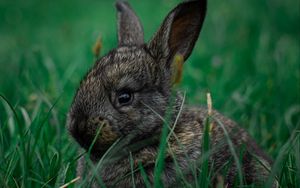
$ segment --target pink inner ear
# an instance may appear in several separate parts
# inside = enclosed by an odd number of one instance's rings
[[[203,23],[206,11],[206,0],[196,0],[192,1],[188,1],[180,4],[168,14],[160,28],[151,41],[150,41],[148,46],[153,56],[160,58],[162,57],[167,58],[174,58],[175,55],[178,54],[182,55],[185,61],[189,57],[191,53],[198,38],[202,24]]]
[[[199,7],[193,4],[189,4],[189,6],[181,8],[175,15],[173,22],[171,26],[169,41],[168,42],[172,55],[179,54],[180,54],[185,58],[183,59],[187,59],[191,52],[198,37],[202,23],[204,19],[204,15],[205,15]]]
[[[189,29],[190,27],[191,29],[191,24],[190,15],[185,15],[175,20],[172,24],[172,26],[169,41],[169,46],[172,52],[173,51],[175,53],[179,53],[183,55],[184,57],[184,54],[183,54],[185,50],[181,50],[179,49],[184,49],[186,48],[188,44],[186,44],[191,42],[187,41],[192,39],[187,39],[192,36],[187,36],[190,34]]]

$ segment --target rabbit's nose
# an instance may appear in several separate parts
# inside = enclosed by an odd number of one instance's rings
[[[79,118],[77,119],[73,119],[69,121],[69,131],[73,137],[81,146],[85,148],[89,146],[90,140],[91,140],[88,135],[88,130],[86,120],[88,119],[84,118]]]
[[[104,118],[100,116],[96,117],[94,117],[89,119],[88,123],[94,125],[104,125],[108,124],[108,121]]]

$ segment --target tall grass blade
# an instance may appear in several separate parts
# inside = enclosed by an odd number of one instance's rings
[[[143,167],[141,163],[138,164],[139,168],[139,169],[141,173],[141,175],[144,181],[146,188],[151,188],[151,184],[147,175],[144,168]]]
[[[241,164],[238,156],[236,152],[233,144],[229,135],[229,134],[226,129],[224,125],[219,119],[215,118],[214,119],[222,129],[224,134],[230,150],[232,157],[233,155],[234,160],[237,170],[239,181],[240,186],[243,186],[243,176]]]
[[[209,184],[209,156],[207,158],[202,157],[201,168],[199,176],[199,183],[201,188],[207,188]],[[202,154],[207,154],[209,155],[210,145],[209,135],[210,125],[210,117],[206,118],[205,124],[204,133],[202,141]]]

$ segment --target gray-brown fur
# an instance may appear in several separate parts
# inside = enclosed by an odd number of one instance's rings
[[[100,135],[96,140],[91,152],[91,159],[95,167],[107,150],[118,140],[107,159],[103,161],[96,173],[107,186],[128,187],[132,186],[131,176],[123,177],[131,171],[129,154],[132,153],[133,165],[136,169],[139,163],[143,164],[150,181],[153,182],[153,172],[158,151],[160,134],[166,110],[170,104],[170,99],[172,83],[172,65],[173,59],[176,54],[181,54],[185,60],[189,57],[196,42],[205,17],[206,7],[206,0],[196,0],[180,4],[168,14],[159,30],[147,44],[143,44],[143,34],[142,27],[137,17],[126,2],[117,2],[118,14],[118,32],[119,46],[100,59],[88,73],[82,81],[73,101],[68,117],[68,128],[71,134],[80,145],[87,150],[90,146],[100,126],[103,126]],[[176,160],[181,170],[189,181],[193,182],[190,166],[197,166],[202,155],[201,143],[207,111],[203,108],[184,107],[180,111],[180,106],[183,101],[179,91],[172,107],[171,119],[169,122],[171,129],[174,125],[174,135],[170,136],[165,161],[165,167],[161,178],[164,186],[169,187],[179,185],[174,160]],[[238,154],[245,148],[242,164],[242,170],[247,184],[264,182],[269,174],[267,169],[257,161],[261,161],[269,168],[272,163],[245,131],[234,122],[214,111],[213,116],[224,124]],[[217,173],[232,157],[224,131],[217,122],[213,120],[210,138],[212,151],[210,159],[210,165]],[[90,176],[93,172],[92,168],[86,164],[86,160],[83,156],[79,162],[77,171],[80,176]],[[224,179],[226,184],[232,186],[235,178],[237,178],[237,169],[235,163],[233,162],[228,174]],[[124,90],[130,93],[133,98],[129,104],[123,105],[117,100],[119,93]],[[136,187],[144,187],[144,182],[139,170],[138,171],[134,174]],[[179,117],[176,126],[174,123],[177,116]],[[257,160],[252,156],[256,156],[260,160]],[[94,183],[95,188],[99,185]]]

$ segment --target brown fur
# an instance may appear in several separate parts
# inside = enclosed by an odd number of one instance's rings
[[[180,4],[168,14],[157,33],[147,44],[143,44],[143,38],[142,27],[138,19],[127,3],[123,2],[117,2],[118,14],[118,32],[119,46],[100,59],[88,73],[82,81],[73,101],[68,117],[68,129],[77,142],[85,149],[89,149],[91,144],[100,128],[100,137],[96,141],[92,149],[90,158],[93,163],[92,167],[86,163],[89,159],[81,158],[78,165],[78,175],[88,177],[99,176],[107,186],[132,187],[130,160],[136,170],[139,164],[143,165],[151,183],[153,183],[155,165],[157,157],[161,131],[167,109],[171,104],[172,110],[169,126],[175,131],[169,137],[165,158],[165,164],[161,179],[165,187],[181,187],[176,170],[178,166],[186,178],[191,184],[195,180],[192,171],[199,167],[201,159],[206,154],[202,153],[202,140],[204,132],[204,123],[208,115],[207,109],[201,108],[184,107],[180,110],[183,99],[178,91],[174,102],[170,103],[171,90],[174,80],[172,64],[176,54],[180,54],[185,61],[191,53],[198,36],[204,20],[206,9],[206,0],[196,0]],[[260,184],[265,181],[269,173],[261,162],[270,169],[271,161],[259,148],[249,135],[233,121],[214,111],[210,135],[211,151],[209,159],[210,166],[216,174],[220,174],[227,164],[231,164],[224,180],[229,187],[233,185],[236,178],[238,169],[232,155],[228,141],[224,132],[225,128],[237,154],[242,154],[242,171],[245,177],[244,184]],[[121,90],[131,93],[131,102],[125,105],[119,104],[118,97]],[[145,183],[139,169],[134,174],[136,187],[144,187]],[[218,177],[212,177],[212,184],[216,183]],[[93,182],[94,187],[101,186],[97,183]],[[98,169],[94,170],[100,161],[101,163]],[[222,122],[224,128],[217,122]],[[174,123],[178,116],[178,122]]]

